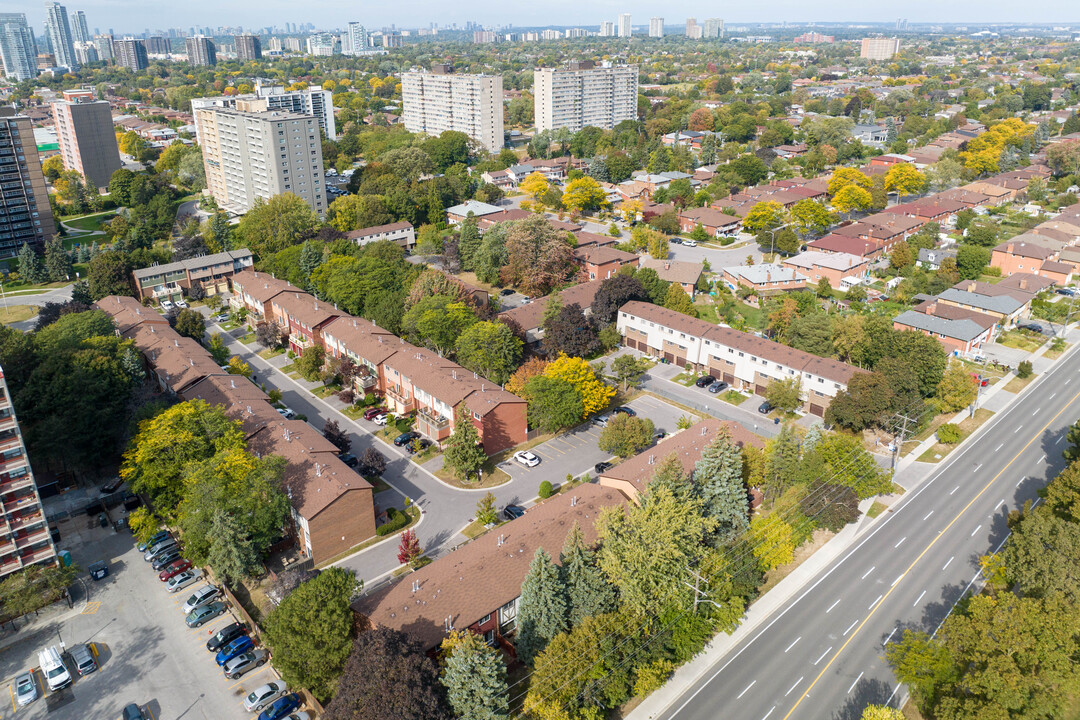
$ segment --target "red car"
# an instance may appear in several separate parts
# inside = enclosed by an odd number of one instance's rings
[[[192,562],[185,559],[181,559],[175,561],[163,569],[159,574],[159,578],[162,582],[167,581],[180,573],[191,568],[192,566]]]
[[[363,416],[365,420],[372,420],[379,415],[387,413],[388,409],[384,407],[372,407],[374,408],[369,408],[364,412]]]

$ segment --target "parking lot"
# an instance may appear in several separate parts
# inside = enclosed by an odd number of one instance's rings
[[[565,479],[567,474],[578,476],[586,472],[594,474],[594,464],[611,459],[611,454],[601,450],[597,445],[602,428],[597,422],[590,421],[529,450],[541,459],[540,464],[531,468],[523,466],[511,459],[498,465],[515,479],[535,478],[537,483],[545,479],[557,484]],[[657,431],[671,434],[677,430],[677,421],[681,416],[691,414],[652,395],[642,395],[627,404],[640,416],[652,420]]]
[[[4,639],[7,644],[0,653],[0,680],[9,688],[10,702],[0,703],[0,719],[15,718],[118,718],[125,705],[138,702],[146,716],[158,720],[226,720],[252,717],[243,708],[243,698],[250,690],[275,678],[268,664],[236,681],[227,681],[204,645],[211,633],[235,620],[228,612],[198,629],[188,629],[180,607],[201,581],[170,595],[137,548],[130,532],[99,527],[84,515],[62,522],[60,549],[71,549],[74,563],[83,568],[100,559],[108,563],[110,575],[95,583],[85,573],[76,581],[73,608],[49,609],[42,613],[47,620],[28,624],[19,620],[19,632]],[[49,692],[37,668],[39,650],[62,643],[68,649],[79,643],[87,644],[96,657],[100,669],[80,678],[67,652],[63,656],[74,683],[58,692]],[[22,708],[15,704],[13,678],[34,667],[39,699]]]

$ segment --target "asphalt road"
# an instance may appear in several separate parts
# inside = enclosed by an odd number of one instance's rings
[[[1038,496],[1036,491],[1065,466],[1062,456],[1067,428],[1080,414],[1080,355],[1072,353],[1033,385],[1008,410],[992,418],[979,437],[947,458],[939,470],[900,500],[887,517],[845,555],[831,565],[765,627],[732,650],[658,717],[667,720],[712,720],[723,702],[724,717],[751,720],[830,717],[845,720],[858,718],[866,704],[890,702],[894,707],[906,696],[883,659],[885,643],[899,638],[906,627],[934,632],[967,588],[978,583],[978,558],[999,548],[1007,537],[1006,514]]]

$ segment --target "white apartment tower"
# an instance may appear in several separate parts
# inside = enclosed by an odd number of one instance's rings
[[[498,153],[504,144],[502,77],[498,75],[453,74],[449,65],[434,63],[431,72],[423,71],[406,72],[402,76],[403,122],[410,132],[437,135],[445,131],[460,131],[479,142],[492,153]]]
[[[651,17],[649,25],[649,37],[654,38],[661,38],[664,34],[664,19],[661,17]]]
[[[262,78],[255,78],[254,93],[234,96],[220,96],[204,98],[195,98],[191,100],[192,112],[202,108],[217,107],[235,109],[239,101],[251,101],[261,99],[266,100],[266,110],[283,110],[294,113],[315,116],[321,129],[330,140],[337,139],[331,91],[315,86],[302,90],[286,91],[284,86]]]
[[[31,79],[37,76],[36,61],[36,48],[32,32],[23,13],[0,13],[0,60],[3,64],[5,76],[20,81]]]
[[[75,42],[90,42],[92,38],[89,32],[85,14],[85,12],[80,10],[75,12],[72,17],[72,28],[73,38]]]
[[[534,96],[536,129],[540,131],[565,127],[575,132],[587,126],[610,129],[622,121],[637,118],[638,69],[636,65],[611,65],[606,63],[598,68],[592,61],[570,62],[566,68],[539,68],[534,71]]]
[[[369,34],[361,23],[355,22],[349,22],[347,31],[342,34],[342,52],[346,55],[355,55],[363,53],[370,49],[371,43]]]
[[[207,107],[193,111],[203,153],[207,187],[219,205],[229,211],[241,214],[251,209],[257,198],[268,199],[279,194],[292,193],[305,201],[322,217],[327,210],[318,120],[314,116],[265,109],[266,100],[238,101],[238,109]]]
[[[631,13],[623,13],[618,16],[618,36],[621,37],[629,38],[632,36]]]
[[[75,56],[73,39],[66,8],[58,3],[54,2],[46,6],[47,12],[46,24],[48,31],[48,35],[52,45],[56,64],[74,70],[79,69],[79,64]]]
[[[704,25],[703,37],[707,39],[714,39],[722,37],[724,33],[724,20],[719,18],[706,18]]]
[[[611,21],[602,21],[600,26],[599,35],[601,37],[615,37],[615,24]]]
[[[687,18],[685,28],[685,37],[692,39],[701,39],[702,35],[702,27],[698,25],[696,18]]]
[[[883,61],[892,59],[900,50],[901,42],[899,38],[875,37],[862,39],[861,46],[860,57],[866,59],[877,61]]]

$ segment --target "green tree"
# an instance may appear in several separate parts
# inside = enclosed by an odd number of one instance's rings
[[[600,450],[616,455],[621,458],[627,458],[639,453],[651,444],[655,433],[655,427],[652,421],[646,418],[634,417],[621,413],[614,415],[601,432],[598,442],[598,446]]]
[[[63,245],[58,236],[53,236],[46,241],[45,248],[45,270],[49,280],[53,282],[59,282],[67,280],[74,274],[71,257]]]
[[[87,276],[90,295],[95,300],[112,295],[129,296],[133,295],[130,278],[131,266],[128,254],[117,251],[111,250],[102,252],[92,258],[89,264]]]
[[[498,651],[488,645],[479,635],[466,630],[455,632],[452,642],[453,649],[447,658],[440,680],[446,689],[448,702],[457,717],[473,720],[506,720],[509,716],[509,695],[506,679],[506,665]]]
[[[664,307],[671,310],[693,317],[697,317],[698,313],[690,297],[679,283],[672,282],[668,287],[664,302]]]
[[[214,333],[211,337],[209,342],[208,349],[215,362],[219,365],[224,365],[228,362],[230,353],[225,341],[224,336],[220,333]]]
[[[212,568],[217,578],[226,585],[235,586],[245,577],[253,576],[262,569],[258,552],[254,547],[249,537],[245,536],[238,519],[219,508],[214,513],[209,524],[212,540],[203,561]]]
[[[545,432],[555,432],[561,429],[575,425],[584,417],[582,398],[573,385],[565,380],[541,375],[530,378],[525,384],[525,396],[528,402],[528,417],[531,424]]]
[[[900,710],[880,705],[868,705],[863,711],[860,720],[904,720],[905,716]]]
[[[825,232],[834,220],[832,213],[822,204],[813,200],[806,198],[795,203],[792,207],[790,213],[796,228],[803,234]]]
[[[520,362],[523,344],[521,339],[514,335],[510,327],[503,323],[482,321],[476,323],[465,329],[457,339],[455,344],[457,361],[463,366],[501,385],[506,382]]]
[[[1013,533],[1003,551],[1003,555],[1008,577],[1015,585],[1014,589],[1026,597],[1047,597],[1058,593],[1071,604],[1076,605],[1080,599],[1080,526],[1070,519],[1066,519],[1040,508],[1026,514],[1014,528]]]
[[[476,269],[477,254],[481,246],[482,239],[478,230],[476,217],[470,212],[461,225],[459,236],[458,249],[461,260],[462,270],[471,271]]]
[[[304,236],[318,227],[319,221],[318,217],[305,200],[291,193],[273,196],[268,200],[256,198],[250,210],[244,215],[236,229],[237,234],[243,244],[260,258],[299,243]]]
[[[788,563],[793,560],[795,545],[792,535],[792,529],[779,514],[774,512],[767,515],[757,515],[749,524],[749,539],[753,549],[753,554],[758,560],[763,571],[767,571]]]
[[[481,282],[492,283],[500,282],[501,269],[508,262],[508,253],[506,245],[506,241],[510,223],[498,223],[484,232],[479,247],[474,255],[473,264],[474,271]]]
[[[568,629],[566,599],[566,591],[559,570],[543,547],[537,549],[521,589],[521,596],[518,604],[516,646],[519,658],[527,665],[532,665],[535,658],[555,636]]]
[[[957,679],[959,672],[952,654],[948,648],[932,639],[927,633],[905,629],[902,635],[896,642],[886,645],[885,654],[887,661],[899,680],[909,687],[914,701],[921,708],[928,710],[934,707],[942,691],[950,686]]]
[[[495,524],[498,520],[497,510],[495,505],[496,499],[492,493],[488,492],[478,501],[476,517],[477,521],[484,525],[490,525]]]
[[[944,413],[954,413],[972,404],[976,399],[978,388],[976,381],[969,373],[964,365],[957,361],[952,361],[948,366],[937,389],[936,398],[938,409]]]
[[[24,243],[18,255],[18,261],[19,275],[28,282],[33,284],[44,282],[48,279],[48,274],[37,253],[26,243]]]
[[[802,386],[800,377],[792,377],[770,381],[766,389],[765,397],[771,406],[785,412],[793,412],[802,406]]]
[[[176,324],[175,329],[179,334],[196,340],[201,342],[205,334],[205,320],[201,313],[194,310],[185,308],[180,310],[176,317]]]
[[[961,278],[971,280],[979,278],[983,271],[990,264],[991,253],[988,248],[970,244],[963,244],[957,249],[956,266]]]
[[[562,582],[566,589],[567,617],[570,626],[575,627],[579,625],[587,618],[615,610],[616,600],[613,588],[607,583],[601,571],[595,554],[586,544],[580,526],[575,521],[565,541],[560,558],[560,567]]]
[[[454,429],[445,444],[444,455],[444,466],[460,479],[467,480],[478,473],[488,458],[480,441],[479,434],[471,419],[471,414],[466,411],[464,403],[457,408]]]
[[[620,355],[613,360],[610,367],[610,377],[622,386],[624,392],[632,385],[636,386],[647,370],[649,365],[644,359],[629,355]]]
[[[727,428],[721,427],[710,444],[703,450],[701,458],[695,465],[694,478],[696,495],[701,499],[703,513],[716,522],[717,540],[726,541],[745,531],[749,523],[749,497],[742,478],[742,452],[734,443]]]

